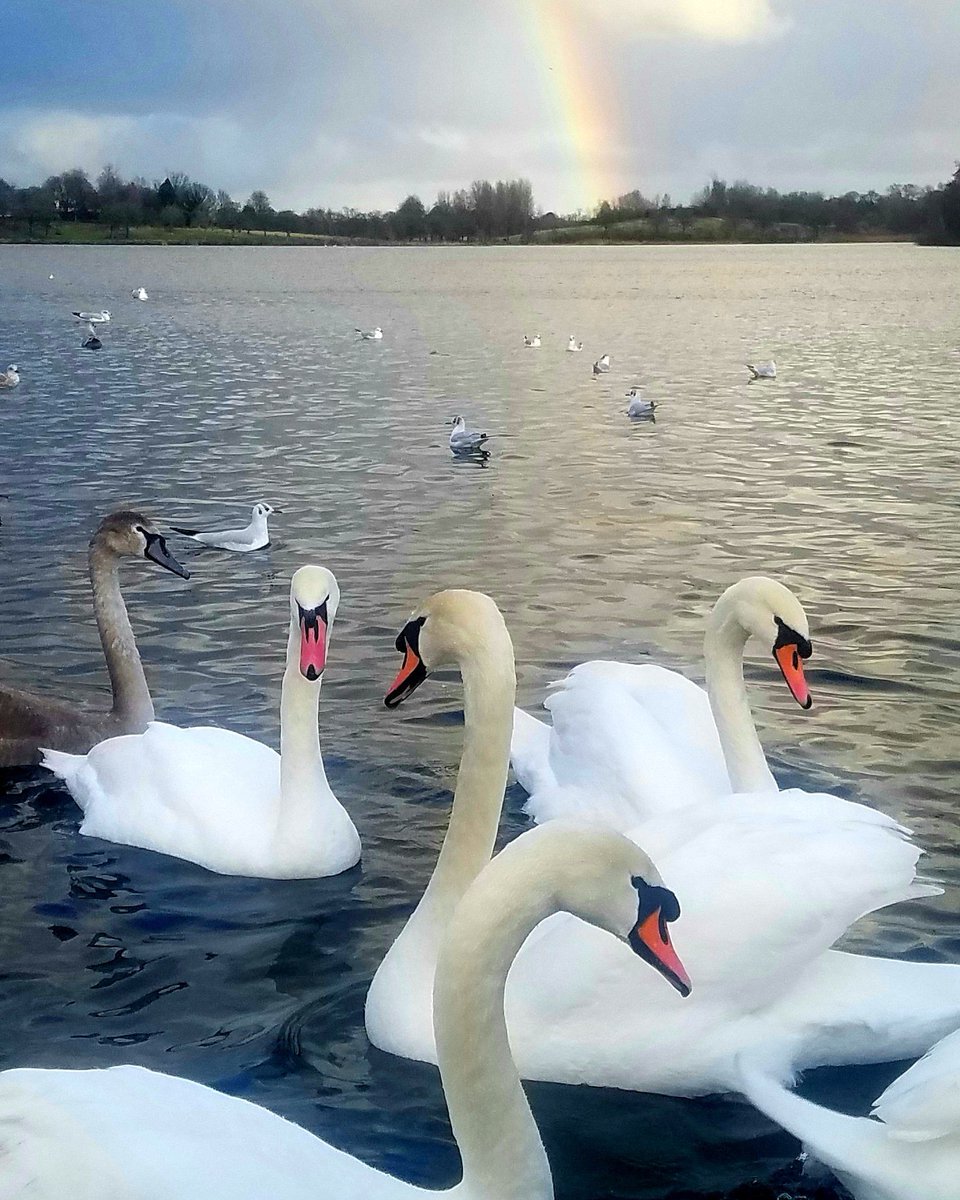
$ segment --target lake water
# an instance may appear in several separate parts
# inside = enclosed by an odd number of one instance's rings
[[[0,247],[0,366],[17,361],[24,382],[0,400],[0,659],[3,678],[103,703],[105,675],[87,593],[85,543],[103,512],[134,503],[162,522],[223,527],[260,498],[278,507],[270,550],[238,557],[170,540],[193,574],[188,584],[143,565],[124,568],[124,586],[159,715],[175,722],[221,723],[275,744],[291,572],[318,560],[334,570],[343,589],[321,701],[321,732],[330,783],[354,816],[365,846],[362,867],[332,880],[285,883],[225,878],[159,855],[79,837],[76,807],[39,769],[0,777],[0,1066],[145,1064],[255,1099],[368,1161],[435,1188],[453,1183],[459,1168],[435,1071],[372,1050],[363,1034],[362,999],[377,963],[426,884],[445,826],[461,741],[461,686],[450,676],[429,682],[396,714],[380,703],[399,662],[392,642],[412,607],[441,586],[479,587],[498,599],[516,641],[521,703],[539,704],[546,682],[586,657],[652,658],[700,678],[703,620],[717,594],[736,577],[761,571],[789,582],[807,607],[816,652],[807,670],[816,704],[808,715],[793,705],[768,655],[750,653],[746,673],[763,742],[781,781],[836,791],[882,808],[913,826],[947,892],[861,921],[849,943],[915,959],[959,960],[955,787],[960,767],[958,415],[960,257],[951,249],[881,246],[381,249]],[[787,1172],[797,1145],[737,1099],[696,1101],[536,1084],[529,1090],[563,1200],[720,1197],[759,1179],[751,1197],[806,1194]],[[809,1093],[862,1113],[897,1067],[813,1077]],[[505,433],[485,466],[450,459],[445,422],[461,411],[471,425]],[[107,306],[114,314],[100,353],[83,352],[69,311]],[[630,424],[623,393],[637,381],[660,403],[656,423]],[[510,785],[502,828],[508,838],[523,829],[522,791]],[[747,385],[744,361],[776,357],[778,381]],[[353,326],[384,326],[382,343],[359,343]],[[589,364],[606,350],[614,369],[597,383]],[[538,331],[544,348],[524,350],[521,335]],[[585,341],[583,355],[564,353],[570,333]]]

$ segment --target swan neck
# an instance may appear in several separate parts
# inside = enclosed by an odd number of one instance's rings
[[[118,558],[94,541],[89,550],[89,568],[95,617],[111,683],[113,697],[112,714],[126,725],[144,727],[156,716],[126,607],[120,590]]]
[[[435,869],[422,903],[440,917],[444,927],[464,893],[491,857],[499,824],[508,771],[513,708],[516,690],[512,646],[501,657],[488,653],[482,661],[465,661],[461,667],[464,692],[464,744],[448,827]]]
[[[547,884],[537,875],[510,870],[507,879],[481,880],[461,903],[445,937],[436,970],[433,1001],[438,1062],[451,1123],[463,1162],[463,1181],[456,1193],[472,1200],[552,1200],[554,1192],[546,1153],[512,1058],[504,1013],[504,995],[508,972],[525,939],[537,924],[558,909],[556,903],[544,894]]]
[[[708,622],[705,642],[706,685],[732,789],[735,793],[768,791],[776,787],[765,758],[749,704],[743,674],[743,655],[749,633],[732,613],[725,613],[719,603]]]
[[[320,682],[307,681],[300,672],[295,654],[289,655],[281,690],[280,723],[280,795],[279,818],[283,829],[303,832],[310,827],[311,818],[315,818],[318,803],[329,790],[322,762],[318,719]]]

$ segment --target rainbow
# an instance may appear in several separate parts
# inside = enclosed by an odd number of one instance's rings
[[[580,208],[591,210],[602,200],[611,200],[640,183],[623,178],[623,165],[619,154],[618,136],[623,124],[623,105],[608,64],[604,63],[601,39],[590,39],[587,23],[577,21],[571,6],[562,0],[529,0],[531,35],[538,56],[544,86],[554,106],[567,154],[567,184],[562,195],[555,199],[562,212]]]

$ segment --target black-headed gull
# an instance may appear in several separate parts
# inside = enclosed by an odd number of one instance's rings
[[[581,352],[583,349],[583,345],[582,341],[577,341],[574,335],[570,335],[566,348],[567,352]]]
[[[204,532],[181,527],[171,526],[174,531],[189,537],[206,546],[225,549],[238,552],[247,552],[261,549],[269,545],[268,517],[278,511],[266,502],[260,502],[253,506],[250,523],[246,527],[217,531]]]
[[[777,375],[777,370],[776,363],[772,360],[754,365],[745,363],[747,368],[751,373],[750,382],[759,379],[774,379]]]
[[[93,324],[109,323],[111,319],[110,311],[105,309],[95,313],[89,313],[79,312],[74,310],[72,314],[81,322]]]
[[[20,378],[16,364],[9,365],[4,373],[0,374],[0,388],[12,388],[17,386],[20,382]]]
[[[449,438],[449,446],[452,453],[456,455],[479,454],[489,454],[484,444],[490,436],[486,433],[467,430],[464,417],[459,415],[453,420],[453,429]]]
[[[531,338],[524,334],[523,339],[524,346],[530,348],[539,348],[541,345],[541,338],[539,333],[537,333]]]
[[[381,327],[377,326],[372,331],[365,331],[356,326],[356,331],[362,340],[382,340],[383,336],[383,332]]]
[[[646,400],[642,397],[642,389],[638,387],[633,387],[625,394],[629,401],[627,415],[632,418],[639,418],[653,416],[656,408],[655,402]]]
[[[132,297],[141,301],[147,301],[149,297],[145,288],[141,286],[140,287],[134,288],[131,293]]]

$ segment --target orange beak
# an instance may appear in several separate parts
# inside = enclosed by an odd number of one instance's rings
[[[774,647],[774,656],[793,697],[802,708],[806,710],[812,706],[812,700],[804,673],[798,645],[793,642]]]
[[[692,987],[690,979],[683,965],[671,944],[666,923],[662,918],[660,909],[656,909],[643,919],[632,931],[629,940],[633,949],[658,970],[684,997],[690,994]]]
[[[427,673],[423,663],[416,650],[407,643],[404,647],[404,659],[401,667],[386,694],[384,700],[385,707],[395,708],[413,692],[426,677]]]

